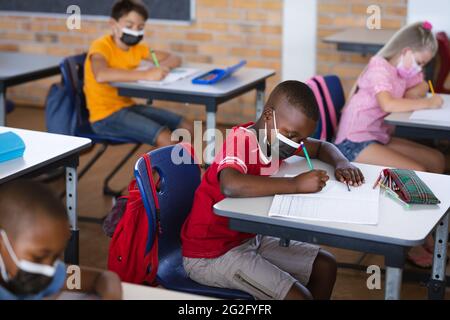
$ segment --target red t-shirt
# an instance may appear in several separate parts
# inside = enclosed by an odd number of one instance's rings
[[[219,175],[220,171],[226,168],[232,168],[244,174],[257,175],[271,175],[277,170],[279,166],[271,166],[271,162],[260,149],[255,131],[248,129],[254,123],[249,123],[232,128],[225,141],[210,167],[206,171],[200,185],[195,193],[192,209],[181,230],[182,250],[183,256],[193,258],[217,258],[246,240],[255,236],[254,234],[244,233],[232,230],[228,227],[228,218],[216,215],[213,211],[213,205],[225,198],[220,189]]]

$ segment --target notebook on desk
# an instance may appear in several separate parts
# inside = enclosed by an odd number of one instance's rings
[[[358,224],[376,225],[378,223],[379,199],[379,189],[374,190],[370,184],[366,183],[358,187],[352,187],[350,193],[345,184],[337,181],[328,181],[326,186],[321,192],[309,194],[295,194],[275,195],[269,211],[269,216],[319,221],[336,222]]]
[[[166,77],[160,81],[140,80],[137,82],[142,84],[157,85],[166,85],[183,79],[191,76],[197,73],[199,70],[194,68],[190,68],[178,67],[180,68],[176,68],[172,69]]]
[[[442,108],[436,109],[431,109],[417,110],[412,113],[410,117],[411,120],[418,120],[434,122],[441,122],[450,123],[450,95],[441,95],[444,101]]]

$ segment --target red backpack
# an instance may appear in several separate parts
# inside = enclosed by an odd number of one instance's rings
[[[151,250],[145,255],[148,236],[148,218],[135,178],[130,183],[128,189],[130,195],[121,197],[127,199],[124,213],[116,227],[109,246],[108,269],[118,274],[122,281],[131,283],[155,285],[155,281],[158,268],[158,232],[155,233],[155,237]],[[149,174],[149,178],[154,195],[157,193],[153,181],[150,159],[148,155],[144,154],[145,163]],[[159,209],[158,198],[155,196],[155,203],[158,211]],[[156,230],[160,231],[159,222]]]

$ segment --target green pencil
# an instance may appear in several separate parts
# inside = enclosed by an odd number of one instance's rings
[[[309,167],[311,169],[309,170],[314,170],[314,168],[310,159],[309,155],[305,146],[303,142],[301,142],[301,145],[306,159]]]
[[[155,66],[159,68],[160,66],[159,62],[154,51],[151,48],[150,52],[151,51],[152,58]]]

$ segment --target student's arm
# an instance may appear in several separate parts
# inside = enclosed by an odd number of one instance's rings
[[[306,193],[311,193],[320,191],[325,186],[326,182],[329,178],[325,171],[321,170],[315,170],[303,173],[295,177],[289,178],[273,178],[265,176],[250,175],[242,173],[235,169],[231,168],[225,168],[220,171],[219,176],[221,193],[227,197],[232,197],[236,198],[243,197],[250,197],[269,196],[277,194]]]
[[[116,81],[131,82],[141,80],[151,80],[158,81],[163,79],[167,75],[169,71],[167,67],[163,66],[159,68],[154,68],[147,70],[125,70],[114,68],[110,68],[105,58],[100,54],[93,54],[90,56],[91,62],[91,67],[94,75],[97,82],[102,83],[114,82]]]
[[[408,89],[405,93],[404,97],[408,99],[418,99],[426,97],[427,91],[428,93],[429,88],[428,84],[424,81],[423,81],[418,84]]]
[[[118,300],[122,299],[122,289],[121,282],[118,276],[114,273],[109,271],[96,269],[85,267],[81,267],[81,289],[76,291],[80,292],[94,294],[98,295],[101,299],[110,300]],[[66,291],[70,289],[65,288]]]
[[[381,91],[376,96],[377,100],[382,110],[389,113],[398,112],[406,112],[423,109],[434,109],[442,107],[443,103],[443,99],[438,95],[436,95],[426,98],[413,99],[409,98],[396,98],[392,96],[390,92],[386,91]]]
[[[335,173],[336,179],[342,182],[347,182],[351,185],[361,185],[364,181],[364,177],[360,169],[352,165],[337,148],[331,143],[311,138],[307,138],[304,142],[306,148],[310,157],[318,159],[333,166],[335,169]],[[303,149],[297,155],[304,156]]]
[[[175,68],[180,66],[182,61],[180,57],[177,56],[164,51],[160,51],[156,50],[154,51],[160,65],[171,69]],[[153,63],[153,59],[151,53],[146,60],[147,60]]]

